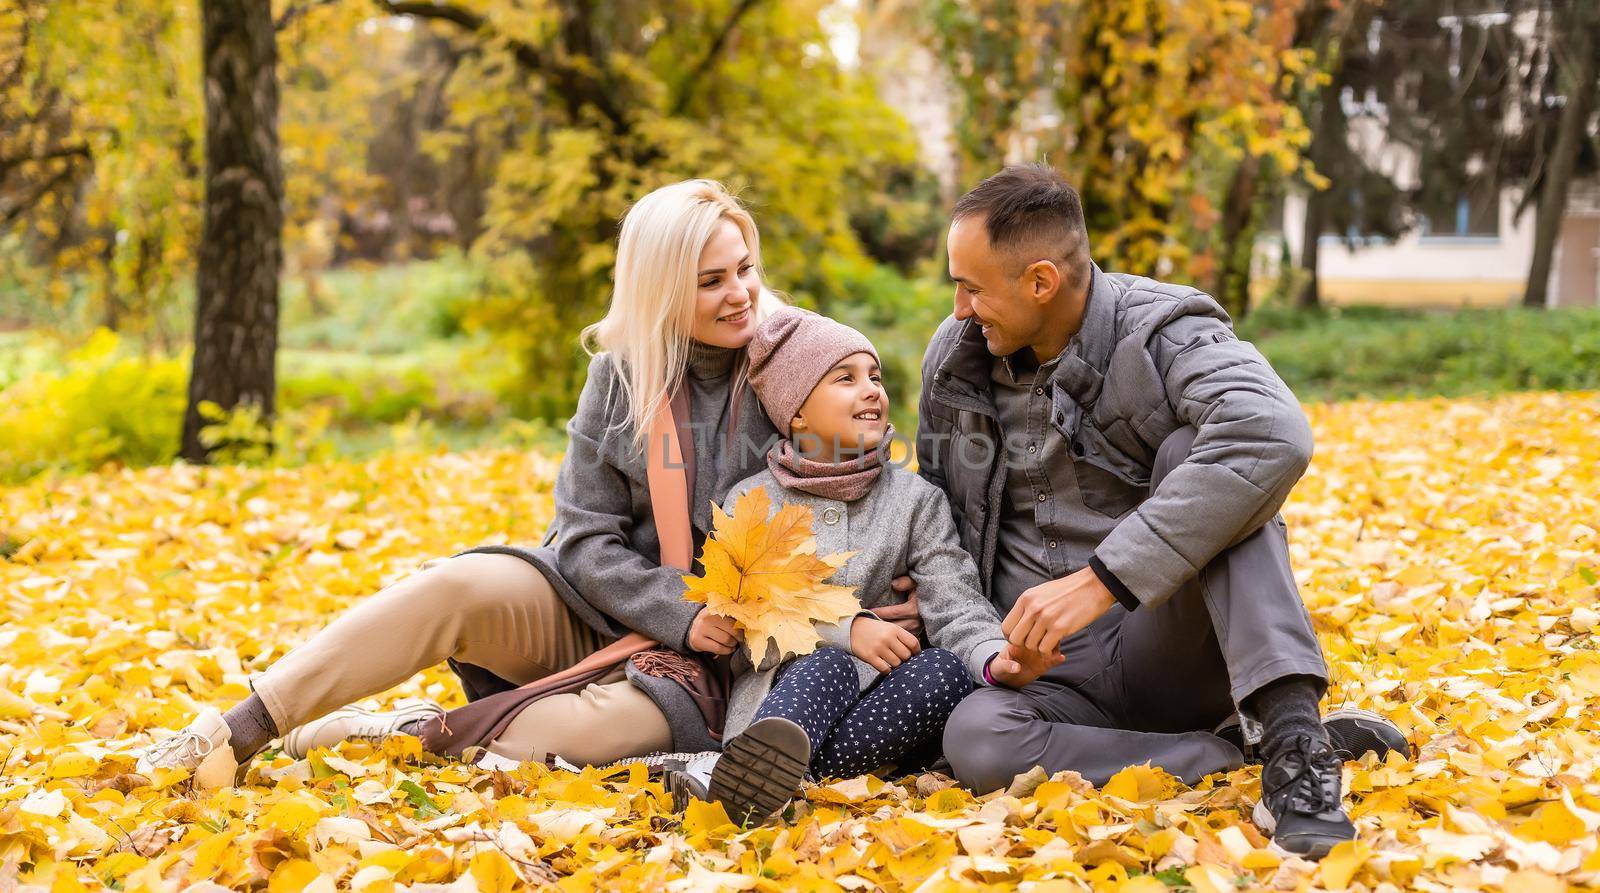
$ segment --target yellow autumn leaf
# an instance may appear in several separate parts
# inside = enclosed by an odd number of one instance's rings
[[[1342,890],[1348,887],[1357,871],[1371,858],[1372,850],[1371,845],[1361,839],[1337,844],[1321,862],[1319,869],[1319,876],[1323,886],[1330,890]]]
[[[819,623],[833,623],[855,615],[861,609],[852,588],[825,583],[853,552],[818,558],[812,528],[813,516],[808,506],[787,503],[772,513],[770,497],[764,487],[756,487],[736,499],[731,516],[713,505],[713,532],[706,538],[701,557],[703,574],[684,577],[687,599],[705,604],[712,613],[734,619],[758,663],[770,652],[780,656],[809,654],[821,641],[814,626]]]
[[[302,859],[289,859],[279,864],[273,871],[268,883],[268,893],[296,893],[304,889],[321,876],[320,870],[310,861]]]
[[[87,755],[75,752],[68,752],[58,755],[50,764],[49,775],[53,778],[68,778],[92,775],[98,767],[98,761]]]
[[[1559,845],[1563,845],[1588,835],[1589,831],[1580,817],[1564,802],[1558,800],[1539,807],[1530,820],[1518,826],[1515,834],[1524,839]]]
[[[1115,774],[1107,782],[1102,789],[1105,794],[1134,802],[1146,802],[1163,797],[1171,786],[1171,779],[1167,774],[1146,764],[1127,767]]]
[[[306,834],[316,825],[318,820],[332,811],[331,807],[304,791],[298,791],[278,801],[260,817],[260,822],[263,826],[276,829],[292,835]]]
[[[518,884],[519,879],[515,869],[505,855],[495,850],[479,850],[471,859],[469,872],[481,893],[511,893]]]
[[[683,813],[683,832],[689,835],[714,833],[723,829],[733,827],[733,823],[721,802],[706,802],[695,799],[691,801]]]

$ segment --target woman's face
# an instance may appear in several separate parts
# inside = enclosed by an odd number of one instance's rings
[[[697,269],[695,316],[691,335],[694,340],[717,347],[740,348],[748,345],[756,331],[755,308],[761,286],[753,257],[738,226],[725,218],[701,252]]]
[[[790,425],[795,448],[812,459],[833,462],[852,459],[881,445],[888,424],[887,400],[878,363],[870,354],[863,352],[850,355],[830,369],[813,389]]]

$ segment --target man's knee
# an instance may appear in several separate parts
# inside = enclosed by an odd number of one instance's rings
[[[1173,430],[1159,445],[1152,468],[1151,485],[1152,490],[1174,469],[1185,461],[1191,452],[1198,433],[1195,427],[1186,425]]]
[[[976,792],[983,793],[1008,786],[1015,776],[1033,767],[1028,747],[1020,747],[1017,734],[1026,723],[1040,721],[1017,706],[1015,692],[994,688],[984,688],[970,695],[959,704],[948,719],[944,735],[945,754],[959,782]]]

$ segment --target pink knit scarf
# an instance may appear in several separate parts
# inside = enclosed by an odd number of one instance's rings
[[[781,486],[823,498],[849,502],[855,501],[869,493],[883,470],[884,463],[894,436],[893,424],[887,426],[880,447],[838,463],[816,461],[799,454],[790,438],[783,438],[768,451],[767,465]]]

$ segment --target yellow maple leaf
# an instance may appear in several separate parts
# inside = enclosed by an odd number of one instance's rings
[[[810,507],[787,503],[773,513],[766,489],[758,486],[736,499],[732,516],[713,506],[713,533],[706,539],[701,558],[703,573],[697,576],[684,575],[687,600],[705,603],[709,612],[735,620],[758,663],[764,654],[801,655],[812,652],[821,640],[813,624],[832,623],[852,616],[861,609],[853,588],[825,583],[855,552],[817,557]]]

